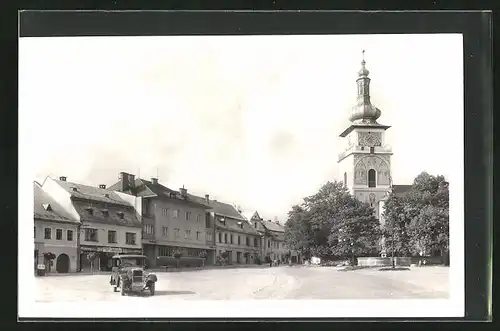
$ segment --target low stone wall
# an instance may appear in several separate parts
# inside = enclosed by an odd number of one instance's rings
[[[358,266],[369,267],[377,267],[392,266],[392,257],[384,257],[386,258],[378,257],[360,257],[358,258],[357,259],[357,264]],[[411,264],[411,258],[409,257],[396,257],[394,258],[395,262],[395,266],[410,266]]]

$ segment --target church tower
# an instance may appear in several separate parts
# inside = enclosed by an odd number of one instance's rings
[[[339,172],[351,194],[359,200],[370,204],[375,210],[375,216],[379,219],[383,201],[391,189],[391,160],[392,152],[391,148],[385,145],[384,136],[386,130],[391,127],[376,122],[381,115],[381,111],[372,104],[370,98],[370,83],[369,72],[366,68],[363,49],[363,58],[357,80],[357,101],[349,117],[351,125],[339,135],[345,142],[345,149],[338,157]]]

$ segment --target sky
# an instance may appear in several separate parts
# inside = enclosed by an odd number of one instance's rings
[[[19,42],[19,148],[24,175],[42,182],[46,176],[67,176],[69,181],[96,186],[115,183],[121,170],[144,178],[159,177],[160,183],[174,189],[184,186],[189,192],[240,205],[247,217],[257,210],[263,218],[284,220],[292,205],[302,202],[303,197],[313,194],[327,181],[342,180],[338,172],[337,158],[346,143],[338,135],[349,126],[348,115],[356,100],[356,80],[363,48],[371,80],[371,101],[383,112],[378,122],[392,127],[386,131],[386,142],[393,147],[392,176],[395,184],[410,184],[421,171],[444,175],[451,182],[464,179],[452,173],[458,164],[463,164],[463,73],[462,36],[453,34],[407,35],[246,36],[94,37],[21,38]]]

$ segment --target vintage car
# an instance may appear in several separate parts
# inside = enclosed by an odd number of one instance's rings
[[[151,295],[155,295],[155,284],[157,281],[157,276],[153,273],[149,273],[145,271],[147,268],[147,257],[143,255],[116,255],[112,257],[112,272],[110,281],[110,285],[114,286],[114,292],[116,292],[119,288],[122,296],[130,292],[142,292],[148,289]]]

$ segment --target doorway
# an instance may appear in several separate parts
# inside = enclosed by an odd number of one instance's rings
[[[56,262],[56,271],[59,273],[68,273],[69,271],[69,257],[68,255],[63,253],[58,256]]]

